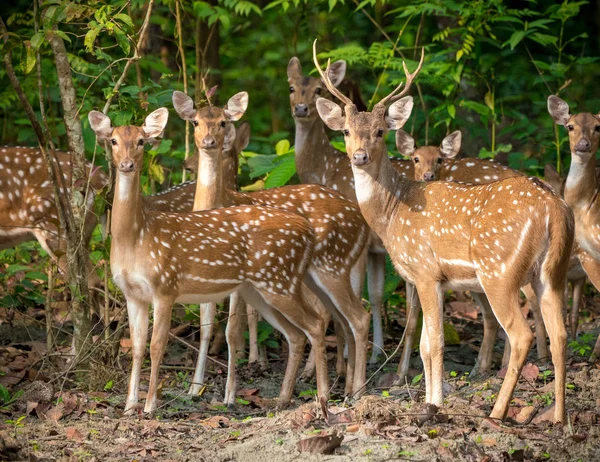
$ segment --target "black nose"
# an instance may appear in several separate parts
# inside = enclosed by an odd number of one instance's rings
[[[426,181],[430,181],[434,180],[434,174],[431,172],[427,172],[423,174],[423,180]]]
[[[217,147],[216,146],[216,141],[214,137],[212,136],[208,136],[204,137],[201,144],[203,148],[209,149]]]
[[[352,158],[352,163],[357,166],[362,166],[368,164],[369,160],[369,158],[368,154],[365,150],[361,149],[358,150],[353,153]]]
[[[119,166],[119,170],[123,172],[130,172],[134,170],[134,164],[133,160],[129,159],[126,159],[121,162]]]
[[[308,114],[308,106],[305,104],[296,104],[295,107],[294,112],[295,116],[300,117],[306,117]]]
[[[580,140],[579,140],[577,144],[576,145],[576,150],[579,151],[586,152],[590,150],[591,144],[589,140],[584,138]]]

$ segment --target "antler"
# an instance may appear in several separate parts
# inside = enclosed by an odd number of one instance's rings
[[[407,94],[414,79],[417,76],[421,69],[424,61],[424,48],[422,48],[421,56],[419,64],[416,70],[412,74],[408,72],[405,62],[403,62],[403,66],[404,72],[406,76],[406,80],[404,89],[400,93],[396,95],[396,92],[401,88],[403,84],[402,82],[387,96],[380,100],[377,104],[385,107],[386,103],[395,101]]]
[[[331,61],[332,60],[328,59],[326,68],[325,73],[321,70],[321,67],[318,61],[316,52],[316,48],[317,38],[313,43],[313,60],[315,65],[329,92],[334,96],[347,105],[354,105],[351,99],[342,94],[332,83],[329,77],[329,74]]]

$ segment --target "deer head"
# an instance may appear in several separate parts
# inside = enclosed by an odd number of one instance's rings
[[[144,147],[146,143],[151,142],[156,138],[162,135],[168,119],[168,110],[165,108],[159,108],[147,116],[142,127],[132,126],[122,126],[113,128],[109,117],[98,111],[91,111],[88,115],[90,125],[99,140],[109,140],[112,146],[113,160],[114,164],[119,171],[123,173],[128,173],[139,171],[143,164]]]
[[[292,114],[296,121],[308,120],[312,121],[317,117],[316,104],[317,97],[325,96],[327,89],[325,83],[319,78],[303,76],[301,64],[297,57],[292,57],[288,64],[287,73],[289,85],[290,103]],[[333,63],[329,69],[328,76],[332,84],[336,87],[343,81],[346,70],[346,63],[343,59]]]
[[[600,115],[588,113],[583,113],[572,115],[566,102],[556,96],[552,95],[547,99],[548,110],[555,123],[566,127],[568,131],[570,147],[571,153],[580,158],[583,162],[587,162],[594,157],[599,145],[600,139]]]
[[[393,91],[374,106],[372,112],[359,112],[353,102],[336,89],[329,77],[330,64],[328,60],[326,72],[322,71],[316,57],[316,39],[313,45],[313,56],[315,64],[328,90],[345,104],[343,116],[341,107],[337,104],[324,98],[319,98],[316,105],[319,115],[330,129],[343,132],[348,156],[354,169],[358,168],[365,170],[376,178],[382,158],[387,158],[387,148],[384,140],[386,133],[390,130],[398,130],[404,125],[410,115],[414,104],[411,96],[404,96],[408,91],[413,80],[422,67],[424,56],[423,52],[418,68],[411,75],[404,64],[405,73],[407,77],[405,88],[399,93],[402,83]],[[389,107],[386,112],[386,106],[388,102],[393,102]]]
[[[226,146],[231,146],[235,139],[235,128],[231,122],[239,120],[245,112],[248,106],[248,92],[240,92],[230,98],[224,108],[219,108],[212,106],[206,106],[196,110],[192,98],[180,91],[173,91],[173,104],[177,112],[182,119],[192,122],[194,126],[194,133],[195,143],[198,148],[207,152],[223,150]]]
[[[436,181],[440,179],[440,170],[444,160],[455,157],[460,152],[462,133],[458,130],[445,137],[439,147],[427,146],[417,148],[415,141],[409,134],[402,130],[396,131],[396,146],[399,153],[405,156],[409,156],[414,164],[415,180],[420,181]]]

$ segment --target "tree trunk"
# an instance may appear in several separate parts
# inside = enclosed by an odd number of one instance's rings
[[[81,185],[86,185],[85,162],[85,153],[81,121],[77,114],[77,106],[76,95],[71,72],[63,39],[55,34],[50,34],[50,44],[54,55],[58,78],[66,132],[71,153],[71,185],[70,206],[71,212],[66,224],[67,258],[71,296],[71,315],[74,327],[74,343],[78,361],[83,359],[91,342],[91,333],[90,312],[87,299],[88,289],[86,273],[88,257],[87,252],[87,243],[84,237],[84,228],[86,213],[88,192],[83,189]]]

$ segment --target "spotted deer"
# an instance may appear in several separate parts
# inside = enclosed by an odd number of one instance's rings
[[[66,242],[62,233],[54,197],[54,191],[49,179],[47,168],[39,148],[29,147],[2,147],[0,151],[0,249],[9,248],[22,242],[36,240],[58,266],[62,274],[67,274],[66,250]],[[94,212],[94,196],[108,184],[108,177],[91,163],[87,163],[87,180],[82,189],[90,188],[86,198],[88,211],[86,215],[85,228],[82,235],[83,245],[87,246],[98,220]],[[72,170],[70,153],[62,151],[54,151],[56,161],[65,182],[58,187],[61,194],[69,194]],[[88,286],[91,288],[101,285],[90,261],[88,268]]]
[[[600,182],[596,173],[596,154],[600,141],[600,115],[584,112],[577,114],[571,114],[568,104],[557,96],[551,95],[548,99],[547,104],[549,113],[556,124],[563,126],[567,129],[571,154],[571,162],[564,189],[564,198],[572,209],[575,217],[575,240],[579,248],[578,255],[583,268],[586,274],[596,289],[600,291],[600,201],[597,194],[600,189]],[[594,349],[594,356],[600,355],[600,336]]]
[[[490,416],[501,419],[506,416],[511,397],[534,337],[519,308],[519,288],[531,282],[539,300],[545,324],[551,340],[550,348],[555,369],[555,421],[565,422],[565,379],[566,331],[562,317],[563,296],[568,262],[573,240],[574,217],[564,201],[542,182],[534,178],[515,177],[484,185],[471,185],[448,182],[414,182],[404,178],[391,166],[384,138],[387,131],[402,128],[414,107],[412,97],[405,95],[423,63],[424,53],[417,68],[412,74],[403,66],[407,77],[404,89],[400,92],[401,84],[374,106],[372,112],[358,112],[351,100],[338,92],[318,63],[315,40],[312,52],[315,64],[329,90],[344,103],[344,110],[334,102],[319,97],[316,109],[328,127],[343,133],[355,180],[359,206],[371,228],[381,237],[399,274],[416,287],[423,309],[423,329],[420,345],[426,385],[426,402],[441,406],[443,401],[443,291],[447,289],[484,292],[499,322],[507,334],[511,347],[508,370]]]
[[[368,228],[357,206],[340,193],[319,185],[289,186],[245,194],[223,187],[222,172],[222,146],[231,144],[235,136],[235,129],[232,122],[241,116],[247,107],[248,97],[246,92],[240,92],[229,99],[225,108],[203,107],[196,110],[192,99],[184,93],[176,91],[173,95],[173,104],[181,118],[192,122],[194,126],[194,137],[199,154],[198,174],[195,207],[209,207],[248,204],[268,206],[298,214],[308,220],[315,234],[315,247],[306,280],[308,286],[342,327],[349,346],[349,351],[346,378],[346,392],[357,396],[364,391],[369,318],[356,294],[359,284],[356,275],[362,273],[361,265],[368,238]],[[232,313],[236,312],[235,304],[231,302],[229,323],[227,329],[228,345],[230,336],[235,332],[237,322]],[[235,387],[233,379],[227,389],[232,394]],[[235,372],[232,367],[230,374]]]
[[[138,397],[140,374],[147,340],[149,304],[153,305],[154,323],[150,347],[151,371],[148,393],[144,410],[152,413],[156,408],[159,370],[168,338],[173,302],[200,303],[219,300],[236,290],[254,305],[269,322],[283,333],[289,344],[288,362],[278,405],[284,406],[290,401],[306,337],[311,341],[317,358],[317,382],[319,397],[325,400],[329,394],[324,342],[324,324],[322,312],[304,302],[301,288],[314,247],[314,234],[307,220],[295,214],[265,207],[247,205],[201,212],[166,213],[148,210],[141,195],[140,174],[143,163],[144,147],[148,140],[161,134],[168,120],[168,109],[160,108],[147,116],[142,126],[124,126],[113,128],[109,117],[97,111],[89,112],[90,124],[99,140],[108,140],[112,145],[113,161],[117,169],[111,228],[112,238],[110,261],[113,278],[126,297],[132,341],[132,369],[126,406],[126,412],[134,412]]]
[[[316,108],[316,99],[328,93],[322,79],[303,75],[300,61],[294,56],[288,63],[287,72],[289,88],[291,112],[295,122],[295,159],[297,172],[301,182],[305,184],[320,184],[338,191],[355,202],[357,201],[352,172],[346,155],[332,146],[327,135],[325,126],[319,117]],[[369,363],[376,363],[384,347],[382,323],[383,291],[385,276],[385,252],[378,237],[372,233],[368,257],[368,288],[373,324],[373,348]],[[328,75],[333,85],[337,86],[343,81],[346,70],[346,61],[340,60],[331,65]]]

